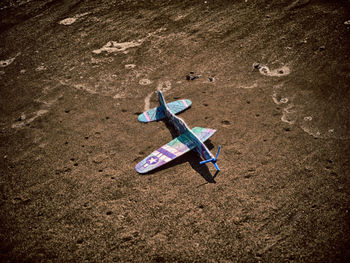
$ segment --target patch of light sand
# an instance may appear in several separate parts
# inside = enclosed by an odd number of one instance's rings
[[[70,25],[74,23],[81,17],[85,16],[89,14],[89,12],[85,12],[87,13],[78,14],[73,17],[64,19],[59,22],[59,24],[66,25]]]
[[[161,90],[162,92],[169,91],[171,88],[171,82],[168,80],[164,81],[161,81],[158,83],[157,90]],[[153,91],[146,96],[144,101],[145,103],[144,111],[146,111],[150,109],[150,100],[152,96],[155,92],[156,91]]]
[[[105,44],[102,48],[91,51],[96,54],[99,54],[103,52],[111,53],[120,52],[126,52],[127,49],[139,46],[143,43],[143,40],[137,40],[135,41],[119,43],[115,41],[110,41]]]
[[[8,66],[12,63],[13,63],[13,62],[16,58],[16,57],[20,55],[20,53],[18,53],[15,57],[7,59],[8,60],[0,60],[0,68],[4,68]]]

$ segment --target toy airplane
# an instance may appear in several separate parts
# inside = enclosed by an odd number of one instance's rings
[[[145,122],[158,121],[167,118],[173,125],[180,136],[174,139],[165,145],[153,152],[143,160],[136,165],[135,170],[139,173],[146,173],[163,165],[169,162],[191,150],[195,150],[204,160],[199,163],[202,164],[210,162],[214,164],[215,168],[219,171],[221,171],[216,163],[221,147],[220,145],[215,158],[205,145],[204,142],[214,134],[217,130],[205,128],[196,127],[191,130],[182,119],[178,118],[175,114],[179,113],[191,106],[192,102],[189,100],[179,100],[166,104],[162,92],[158,90],[158,97],[160,106],[149,110],[139,115],[137,119],[141,122]]]

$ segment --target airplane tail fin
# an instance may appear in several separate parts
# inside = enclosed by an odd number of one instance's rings
[[[220,169],[217,164],[216,161],[217,163],[217,159],[221,149],[221,146],[219,146],[218,151],[215,158],[208,159],[200,162],[200,164],[204,164],[210,162],[212,162],[215,167],[217,171],[220,171]]]
[[[166,106],[164,98],[161,91],[159,89],[158,93],[158,97],[160,105],[160,106],[149,110],[144,112],[138,116],[138,120],[141,122],[145,122],[158,121],[164,119],[165,117]]]
[[[161,107],[164,108],[166,107],[166,103],[163,95],[161,91],[159,89],[158,92],[158,99]]]

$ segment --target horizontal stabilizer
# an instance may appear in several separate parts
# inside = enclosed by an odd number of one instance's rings
[[[161,106],[154,108],[147,111],[143,113],[138,116],[138,120],[141,122],[145,122],[158,121],[163,119],[164,117],[165,119],[165,114]]]
[[[192,103],[191,100],[185,99],[183,100],[179,100],[171,102],[166,104],[168,108],[173,114],[177,114],[185,110],[190,107]]]
[[[161,120],[165,118],[165,114],[163,109],[162,106],[158,106],[160,107],[153,108],[143,113],[138,116],[138,120],[141,122],[146,122],[157,121]],[[190,100],[186,99],[187,100],[180,100],[169,103],[166,104],[168,108],[173,114],[177,114],[181,112],[190,107],[192,103]]]

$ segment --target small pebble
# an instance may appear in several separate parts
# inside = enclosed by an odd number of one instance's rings
[[[253,68],[258,69],[259,69],[263,66],[259,63],[255,62],[254,64],[253,62]]]
[[[231,123],[227,120],[223,120],[221,123],[225,125],[229,125]]]

